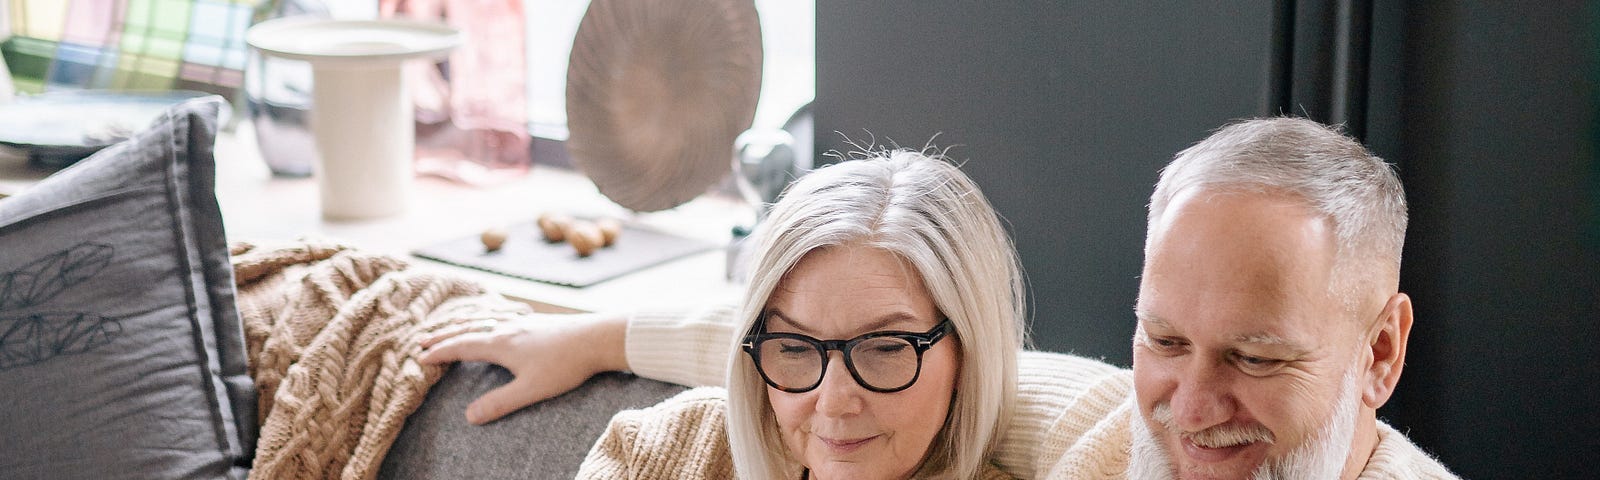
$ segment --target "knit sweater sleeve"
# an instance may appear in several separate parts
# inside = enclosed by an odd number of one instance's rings
[[[726,438],[726,390],[713,387],[704,387],[686,391],[655,406],[620,412],[614,416],[599,440],[594,444],[581,465],[575,478],[589,480],[674,478],[691,480],[731,478],[733,472],[731,455]]]
[[[629,369],[638,376],[686,386],[720,386],[724,384],[728,365],[733,351],[734,319],[737,309],[731,305],[718,305],[697,310],[637,312],[629,319],[625,337],[625,351]]]
[[[1043,448],[1048,440],[1060,441],[1075,438],[1092,426],[1058,421],[1091,388],[1108,378],[1127,373],[1123,369],[1095,360],[1066,354],[1028,351],[1019,356],[1017,410],[1011,424],[1004,430],[1000,444],[993,454],[995,460],[1004,471],[1019,478],[1041,478],[1050,469],[1061,452],[1045,452]]]
[[[634,454],[633,447],[637,444],[638,434],[638,421],[629,418],[630,411],[623,411],[615,415],[598,441],[593,445],[580,466],[575,478],[593,480],[628,479],[630,460]]]

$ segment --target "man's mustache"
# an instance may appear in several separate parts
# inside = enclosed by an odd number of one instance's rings
[[[1276,442],[1272,432],[1261,425],[1253,423],[1248,425],[1230,423],[1215,426],[1196,432],[1187,432],[1177,426],[1169,404],[1160,402],[1152,411],[1152,420],[1161,425],[1165,430],[1176,433],[1198,446],[1209,448],[1227,447],[1256,442],[1262,442],[1270,445]]]

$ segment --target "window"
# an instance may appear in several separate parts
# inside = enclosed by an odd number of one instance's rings
[[[19,90],[34,93],[53,87],[81,88],[175,88],[204,90],[231,96],[239,87],[245,49],[242,40],[253,0],[0,0],[0,41],[8,30],[14,37],[6,44],[5,53]],[[792,113],[815,98],[815,0],[755,0],[762,24],[764,67],[762,89],[753,127],[780,128]],[[588,5],[588,0],[523,0],[529,58],[527,84],[530,127],[537,136],[565,139],[565,82],[567,62],[573,38]],[[378,13],[376,2],[324,1],[335,18],[372,18]]]

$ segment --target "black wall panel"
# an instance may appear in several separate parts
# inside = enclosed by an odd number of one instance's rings
[[[1401,286],[1416,300],[1418,317],[1401,387],[1380,414],[1468,478],[1586,478],[1600,445],[1600,416],[1593,413],[1600,376],[1600,165],[1596,163],[1596,78],[1600,73],[1597,7],[1580,2],[1337,1],[1333,2],[950,2],[818,0],[817,151],[849,149],[835,130],[855,140],[920,147],[931,139],[961,160],[1011,224],[1031,286],[1037,347],[1095,356],[1127,366],[1144,231],[1144,208],[1159,169],[1178,151],[1231,119],[1286,111],[1348,125],[1377,152],[1399,166],[1413,208]]]
[[[921,147],[931,139],[960,160],[1010,223],[1031,284],[1036,342],[1041,348],[1101,356],[1121,365],[1129,365],[1134,303],[1142,255],[1145,208],[1158,171],[1175,152],[1200,139],[1226,119],[1251,116],[1263,111],[1271,11],[1248,3],[1182,4],[1163,2],[952,2],[823,0],[818,2],[817,151],[849,150],[836,131],[856,141],[891,139],[904,146]]]

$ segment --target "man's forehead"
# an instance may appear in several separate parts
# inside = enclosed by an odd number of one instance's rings
[[[1150,313],[1203,312],[1274,315],[1305,314],[1328,309],[1334,272],[1336,248],[1330,223],[1293,202],[1288,203],[1269,195],[1223,194],[1185,203],[1198,203],[1194,206],[1182,206],[1165,228],[1153,225],[1140,280],[1140,305]]]
[[[1231,229],[1252,225],[1267,225],[1274,230],[1308,222],[1322,224],[1328,239],[1332,241],[1331,219],[1313,208],[1304,197],[1287,191],[1247,184],[1205,184],[1184,188],[1171,198],[1159,219],[1149,225],[1148,236],[1159,237],[1177,223],[1219,222]]]

